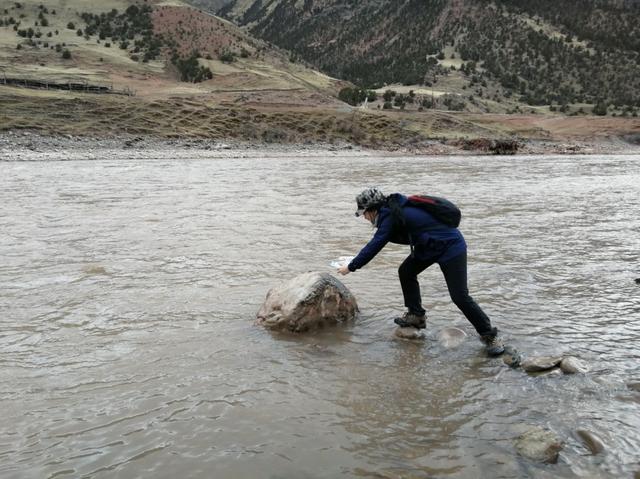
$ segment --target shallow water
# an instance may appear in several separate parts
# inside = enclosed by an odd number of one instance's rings
[[[0,162],[0,455],[0,478],[102,477],[265,478],[409,477],[414,478],[628,477],[640,468],[640,395],[626,386],[640,379],[640,287],[633,280],[640,277],[640,157],[549,157],[387,158],[331,153],[315,156],[193,151],[105,151],[83,152],[4,152]],[[470,246],[470,291],[511,343],[525,354],[571,353],[588,362],[592,370],[584,376],[532,377],[485,356],[468,323],[450,302],[437,265],[420,275],[424,301],[429,310],[428,340],[420,344],[392,340],[392,316],[403,309],[396,271],[408,248],[390,245],[367,267],[342,279],[357,297],[362,313],[356,324],[314,336],[296,337],[270,334],[251,324],[268,289],[281,280],[308,270],[328,271],[331,259],[356,253],[372,234],[371,228],[353,216],[353,196],[363,187],[374,183],[388,192],[428,192],[449,197],[463,208],[462,230]],[[525,424],[547,426],[566,441],[558,465],[538,465],[516,456],[513,443]],[[438,331],[453,324],[466,330],[470,337],[457,349],[442,349],[435,339]],[[592,457],[574,433],[579,428],[594,431],[606,445],[605,453]]]

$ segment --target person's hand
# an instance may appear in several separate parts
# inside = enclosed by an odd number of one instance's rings
[[[347,265],[341,267],[337,270],[339,274],[344,275],[348,275],[346,274],[350,273],[350,270],[349,270]]]

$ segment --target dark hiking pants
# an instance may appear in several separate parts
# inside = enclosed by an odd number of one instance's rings
[[[469,294],[467,283],[467,255],[466,251],[447,262],[440,264],[448,289],[451,298],[454,303],[471,323],[479,334],[492,336],[496,334],[497,330],[491,327],[490,319],[488,317]],[[435,260],[419,260],[409,255],[398,269],[405,305],[411,313],[420,315],[425,314],[425,310],[422,306],[420,288],[417,277],[420,273],[433,264]]]

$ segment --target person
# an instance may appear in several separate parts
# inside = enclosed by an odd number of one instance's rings
[[[339,268],[338,273],[345,275],[362,268],[376,256],[388,242],[411,245],[411,253],[399,267],[398,272],[405,305],[407,309],[403,316],[394,319],[395,323],[402,327],[426,328],[426,312],[422,305],[418,275],[434,263],[438,263],[445,279],[451,299],[475,328],[489,355],[498,355],[504,353],[504,347],[497,328],[492,326],[489,318],[469,294],[467,282],[467,246],[463,236],[457,228],[450,227],[436,220],[433,215],[421,208],[410,204],[407,197],[397,193],[386,196],[377,188],[367,188],[356,197],[357,207],[356,216],[362,216],[376,228],[374,236],[353,259],[349,264]]]

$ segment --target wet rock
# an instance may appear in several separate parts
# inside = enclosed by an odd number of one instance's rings
[[[560,363],[563,358],[560,356],[539,356],[537,357],[529,357],[522,361],[521,365],[524,370],[528,372],[537,372],[546,370],[551,369],[555,367]]]
[[[394,335],[398,338],[402,339],[417,340],[421,340],[425,338],[424,333],[420,330],[416,328],[412,327],[397,327],[394,332]]]
[[[108,274],[106,268],[100,265],[94,264],[87,264],[89,265],[85,265],[82,269],[83,272],[89,275],[106,275]]]
[[[566,374],[571,374],[584,373],[588,372],[588,368],[586,364],[585,364],[577,358],[572,356],[564,357],[560,363],[560,367],[562,371]]]
[[[627,388],[633,391],[640,392],[640,381],[632,381],[628,383],[627,384]]]
[[[515,446],[518,453],[524,457],[535,461],[554,464],[557,462],[559,453],[563,446],[562,441],[553,432],[537,426],[534,426],[517,438]]]
[[[353,320],[358,310],[355,298],[341,281],[329,274],[316,272],[308,272],[295,277],[273,288],[269,291],[263,304],[257,314],[256,324],[263,326],[269,329],[294,332],[303,332],[314,330],[348,321]]]
[[[442,346],[447,349],[454,348],[458,346],[464,342],[467,336],[466,332],[459,328],[453,327],[448,327],[440,331],[437,336],[437,339]]]
[[[575,432],[584,444],[591,452],[594,455],[598,454],[604,451],[605,447],[601,439],[591,431],[580,429]]]
[[[504,363],[510,367],[517,368],[521,363],[523,359],[521,354],[514,348],[510,346],[505,346],[505,350],[502,357]]]

